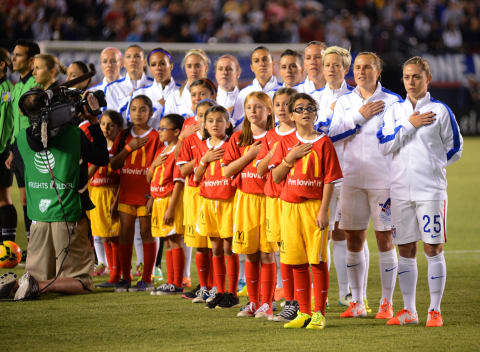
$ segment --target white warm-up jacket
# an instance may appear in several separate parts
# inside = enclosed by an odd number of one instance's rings
[[[419,100],[414,108],[408,97],[405,101],[392,104],[385,112],[383,125],[377,133],[381,151],[386,155],[392,154],[391,173],[391,197],[395,199],[414,201],[447,200],[447,193],[446,166],[459,159],[463,148],[463,140],[455,116],[449,107],[443,103],[433,98],[427,92],[426,96]],[[434,120],[432,124],[416,128],[409,122],[409,118],[416,110],[420,113],[435,112]]]
[[[115,110],[122,113],[121,108],[125,106],[134,90],[150,84],[153,82],[153,78],[146,76],[143,72],[141,79],[136,81],[130,79],[128,74],[124,77],[110,83],[106,86],[104,91],[107,104],[107,109]]]

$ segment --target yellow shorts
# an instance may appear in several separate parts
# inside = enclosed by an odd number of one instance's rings
[[[103,187],[89,187],[89,196],[95,206],[95,208],[87,212],[91,223],[92,235],[100,237],[113,237],[119,235],[120,224],[119,219],[113,220],[110,214],[110,209],[115,200],[116,188],[107,186]]]
[[[146,206],[132,205],[121,203],[119,203],[118,207],[118,211],[121,212],[134,216],[138,217],[143,216],[148,216],[149,214],[147,213]]]
[[[197,248],[206,248],[208,245],[207,237],[202,236],[198,233],[197,224],[198,216],[201,206],[202,199],[199,194],[200,187],[192,187],[185,184],[184,193],[183,203],[184,211],[184,221],[183,221],[185,229],[184,234],[184,241],[187,246]]]
[[[164,215],[170,204],[171,199],[171,195],[161,198],[155,198],[153,203],[152,212],[151,225],[152,237],[165,237],[176,234],[181,234],[182,236],[184,232],[183,217],[184,213],[183,204],[183,193],[180,198],[175,207],[173,225],[165,225],[163,221]]]
[[[310,264],[318,264],[320,261],[327,262],[328,227],[322,231],[316,226],[316,220],[321,204],[321,200],[310,200],[300,203],[290,203],[282,200],[281,202],[282,212],[280,225],[281,227],[281,236],[280,259],[282,263],[291,265]]]
[[[266,253],[271,253],[277,251],[278,247],[276,242],[268,242],[266,235],[265,215],[266,207],[266,197],[263,195],[250,194],[237,190],[234,200],[234,215],[233,219],[234,223],[233,230],[233,252],[240,254],[253,254],[259,251]]]
[[[204,236],[226,238],[231,238],[233,235],[233,199],[225,200],[215,200],[202,197],[202,205],[199,213],[198,224],[200,235]]]
[[[266,197],[266,231],[267,241],[272,242],[277,242],[277,243],[281,241],[281,229],[280,225],[281,211],[281,202],[280,198]]]

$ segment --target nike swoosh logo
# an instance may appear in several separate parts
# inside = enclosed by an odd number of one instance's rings
[[[398,267],[392,267],[394,268],[386,269],[385,268],[385,272],[390,272],[397,268]]]
[[[446,276],[431,276],[432,281],[433,280],[445,277]]]
[[[399,275],[409,272],[408,270],[406,271],[398,272],[398,276]]]
[[[431,235],[431,238],[436,238],[440,236],[440,234],[436,234],[438,235]]]
[[[347,264],[347,268],[354,267],[359,265],[359,263],[351,265]]]

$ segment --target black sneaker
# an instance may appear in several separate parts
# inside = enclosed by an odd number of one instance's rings
[[[182,295],[182,298],[190,300],[194,300],[192,299],[196,298],[197,294],[200,289],[200,285],[196,285],[198,286],[193,289],[193,290],[186,292],[185,291]]]
[[[115,284],[115,292],[128,292],[128,291],[131,286],[131,282],[123,279],[124,280],[122,280]]]
[[[9,272],[0,276],[0,299],[3,298],[9,298],[12,296],[16,281],[17,276],[13,272]]]
[[[28,272],[24,272],[26,273],[19,279],[19,287],[14,296],[14,301],[33,299],[37,298],[39,295],[39,289],[37,280]]]
[[[168,284],[165,286],[161,285],[157,290],[151,292],[155,292],[155,295],[171,295],[178,294],[183,292],[183,288],[182,287],[178,287],[173,284]]]
[[[214,309],[224,298],[225,294],[218,292],[217,292],[214,299],[207,303],[205,307],[205,308]]]
[[[95,285],[96,288],[115,288],[118,283],[119,282],[112,282],[114,283],[108,281]]]
[[[270,320],[278,322],[287,322],[292,320],[296,318],[297,316],[297,311],[299,310],[299,306],[297,301],[293,300],[291,301],[286,301],[286,303],[282,311],[274,316]]]
[[[223,300],[215,307],[217,309],[234,308],[239,306],[239,298],[235,295],[232,293],[226,293],[224,296]]]

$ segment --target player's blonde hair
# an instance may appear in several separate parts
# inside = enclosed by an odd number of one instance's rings
[[[185,66],[186,60],[189,56],[196,55],[200,57],[204,62],[205,65],[209,67],[210,67],[211,63],[211,61],[209,57],[207,55],[204,50],[200,49],[192,49],[188,50],[183,59],[181,63],[181,66],[182,70],[185,70]]]
[[[245,100],[244,105],[244,111],[247,104],[248,100],[252,98],[257,98],[271,111],[267,118],[266,129],[267,131],[274,127],[273,105],[271,100],[269,96],[265,93],[260,91],[255,91],[248,94]],[[239,146],[247,146],[253,144],[254,140],[250,122],[245,115],[242,126],[242,130],[239,139]]]
[[[326,48],[322,56],[322,64],[324,63],[325,59],[326,56],[330,54],[335,54],[341,57],[342,61],[342,64],[345,69],[349,68],[351,64],[352,58],[349,50],[346,49],[338,46],[332,46],[327,48]]]
[[[55,69],[55,73],[54,76],[57,77],[59,73],[66,74],[66,70],[67,70],[66,66],[61,63],[56,56],[49,54],[38,54],[34,56],[35,59],[39,59],[43,61],[49,70]]]

